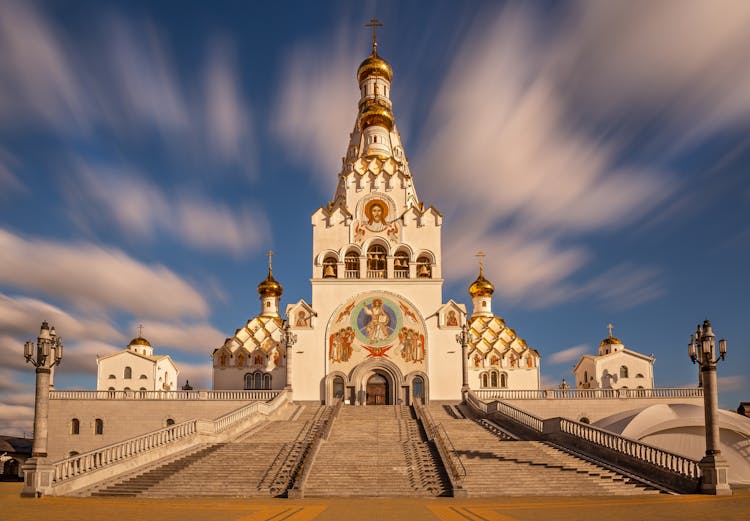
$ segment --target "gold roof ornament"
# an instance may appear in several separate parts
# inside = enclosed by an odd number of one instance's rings
[[[138,336],[132,339],[128,345],[136,345],[152,347],[149,341],[142,336],[143,325],[139,324],[137,327],[138,331]]]
[[[357,73],[358,81],[361,82],[367,77],[372,76],[379,76],[384,78],[389,82],[392,80],[393,72],[391,67],[388,62],[378,56],[377,51],[377,39],[376,28],[384,25],[374,18],[364,26],[372,28],[372,54],[361,63]]]
[[[272,260],[273,252],[269,251],[267,255],[269,259],[268,275],[264,280],[259,283],[257,288],[258,292],[261,297],[280,297],[283,292],[283,288],[279,282],[274,279],[272,272]]]
[[[363,104],[360,115],[359,121],[361,130],[373,125],[381,126],[387,128],[389,131],[393,129],[394,123],[394,118],[391,110],[376,102],[371,100],[368,100]]]
[[[613,336],[613,327],[614,327],[611,323],[607,326],[609,330],[609,336],[601,341],[599,347],[616,344],[622,345],[622,341],[616,337]]]
[[[483,258],[486,254],[481,251],[476,254],[479,259],[479,275],[475,281],[469,286],[469,293],[472,298],[478,296],[484,296],[491,297],[494,292],[494,285],[483,276]]]

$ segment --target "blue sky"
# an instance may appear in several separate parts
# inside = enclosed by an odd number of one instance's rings
[[[356,66],[369,52],[370,33],[363,26],[373,15],[383,20],[379,51],[394,66],[393,107],[421,200],[443,211],[444,297],[470,304],[466,289],[476,275],[475,250],[487,251],[486,272],[497,288],[492,308],[542,354],[543,381],[552,386],[567,377],[581,353],[594,353],[610,321],[627,347],[654,356],[657,386],[695,385],[697,371],[687,357],[686,344],[697,323],[708,317],[729,343],[729,358],[720,368],[720,404],[729,409],[750,397],[748,312],[750,232],[750,68],[750,5],[746,2],[369,2],[117,2],[105,1],[1,2],[0,13],[0,432],[15,433],[31,430],[34,370],[22,360],[22,342],[36,336],[41,320],[50,320],[65,340],[66,354],[56,380],[58,388],[94,388],[96,357],[123,348],[141,322],[158,353],[170,353],[193,384],[210,386],[209,352],[259,310],[256,286],[265,274],[267,249],[275,250],[274,270],[285,289],[282,304],[310,298],[312,212],[331,198],[356,112]]]

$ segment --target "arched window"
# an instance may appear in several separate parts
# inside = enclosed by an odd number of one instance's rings
[[[110,374],[108,377],[108,379],[116,379],[116,376],[114,374]]]
[[[142,391],[146,391],[148,390],[144,387],[142,387],[138,390]]]
[[[74,417],[71,421],[71,434],[74,435],[79,435],[80,433],[80,423],[79,419],[75,418]]]
[[[503,388],[507,388],[508,386],[508,377],[506,373],[501,373],[500,376],[500,387]]]
[[[587,371],[588,370],[584,371],[584,383],[588,382],[588,375]]]
[[[628,370],[627,366],[624,366],[624,365],[620,367],[619,373],[621,378],[628,378]]]
[[[256,372],[255,374],[254,372],[253,383],[253,389],[262,389],[262,373],[260,372]]]
[[[345,278],[360,278],[360,259],[358,253],[354,251],[348,251],[345,256]]]
[[[166,426],[171,426],[175,424],[175,420],[172,418],[168,418],[166,421]]]
[[[124,378],[127,379],[131,379],[132,377],[132,371],[131,367],[125,367],[124,372]]]
[[[147,375],[143,374],[141,374],[139,378],[140,379],[146,379],[148,378]]]
[[[420,256],[417,260],[417,276],[420,278],[431,278],[432,274],[431,261],[427,256]]]
[[[323,278],[337,278],[337,258],[330,256],[325,258],[323,262]]]
[[[98,418],[95,421],[95,435],[103,435],[103,420]]]
[[[585,417],[581,417],[579,421],[580,423],[589,424],[590,424],[590,422],[589,418],[584,416]]]
[[[344,395],[344,379],[340,376],[336,376],[333,380],[333,399],[343,399]]]
[[[485,388],[488,387],[488,377],[487,373],[483,373],[481,376],[481,386]]]
[[[636,378],[644,378],[644,375],[640,373],[639,372],[636,376]]]
[[[367,262],[368,278],[375,278],[379,279],[386,278],[386,259],[387,253],[385,248],[381,245],[375,244],[370,247],[367,252]]]
[[[109,386],[108,391],[115,391],[115,388],[114,387],[110,387]]]
[[[263,375],[263,389],[270,390],[271,388],[271,375],[267,373]]]
[[[494,388],[498,388],[498,373],[494,371],[490,373],[490,386]]]
[[[70,451],[68,455],[68,457],[73,457],[79,455],[79,452],[75,451]]]
[[[412,391],[414,399],[420,399],[423,403],[425,398],[424,387],[424,381],[422,377],[416,376],[412,382]]]
[[[251,373],[246,373],[244,377],[244,381],[245,381],[244,385],[244,389],[247,390],[253,389],[253,374]]]
[[[394,263],[394,278],[409,278],[409,257],[407,253],[402,251],[400,251],[395,254]]]

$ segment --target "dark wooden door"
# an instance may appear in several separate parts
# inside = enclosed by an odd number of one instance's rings
[[[367,396],[366,401],[366,405],[387,405],[387,381],[383,376],[375,374],[368,381],[366,389]]]

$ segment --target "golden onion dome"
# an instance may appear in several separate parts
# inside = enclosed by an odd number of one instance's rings
[[[130,341],[129,346],[135,345],[146,346],[151,347],[151,346],[150,342],[146,339],[140,336],[138,336]]]
[[[469,289],[469,293],[472,298],[478,296],[482,296],[491,297],[494,292],[494,285],[489,281],[483,277],[482,271],[480,268],[480,273],[477,279],[470,285]]]
[[[388,62],[378,56],[376,52],[373,49],[373,53],[360,64],[357,73],[358,80],[360,83],[366,78],[370,76],[379,76],[384,78],[390,82],[393,76],[393,72],[391,67]]]
[[[394,120],[392,112],[388,108],[381,105],[372,100],[370,100],[363,104],[359,120],[361,130],[373,125],[381,126],[387,128],[390,132],[394,125]]]
[[[257,288],[258,292],[261,297],[267,297],[271,296],[275,297],[279,297],[283,294],[283,289],[280,283],[274,279],[271,269],[269,268],[268,276],[264,280],[259,283]]]
[[[621,340],[615,337],[611,336],[609,336],[601,341],[599,347],[602,347],[606,345],[613,345],[617,344],[622,345],[622,344]]]

